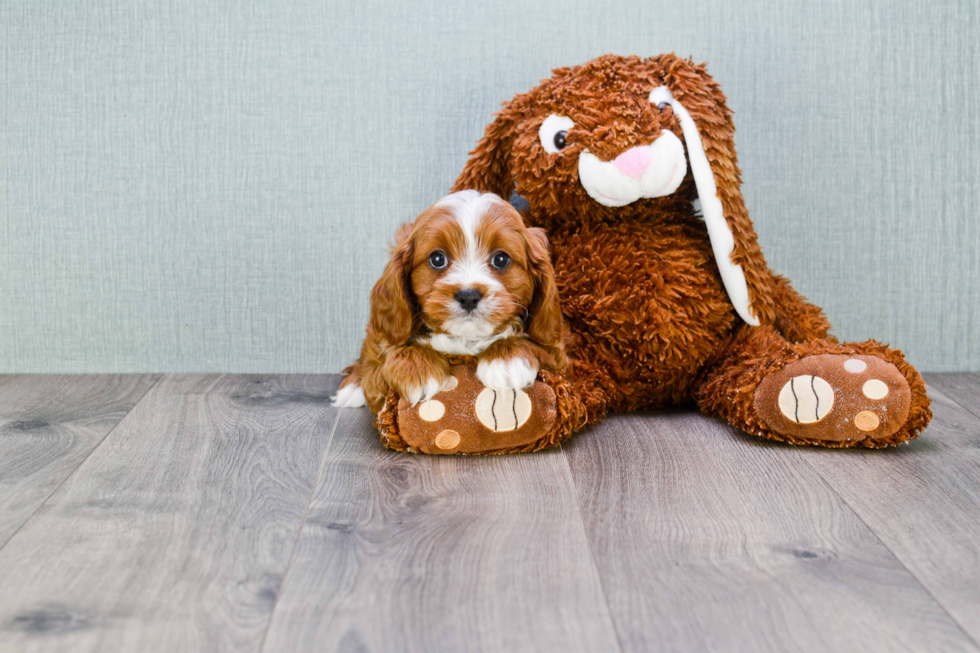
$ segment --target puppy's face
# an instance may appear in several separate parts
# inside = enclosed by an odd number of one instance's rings
[[[530,248],[540,245],[540,238],[531,234],[517,211],[496,195],[464,190],[442,199],[419,216],[412,230],[413,249],[410,278],[412,291],[421,310],[423,323],[435,334],[445,334],[467,340],[478,340],[496,335],[508,328],[521,329],[534,295],[536,270],[530,259]]]

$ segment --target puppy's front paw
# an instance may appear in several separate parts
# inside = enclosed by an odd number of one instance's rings
[[[445,383],[445,379],[440,380],[434,377],[428,377],[418,382],[410,382],[398,383],[393,386],[398,394],[413,406],[420,402],[429,400],[439,392]]]
[[[532,361],[520,356],[506,358],[496,358],[488,360],[481,360],[478,364],[476,374],[481,383],[488,388],[496,390],[513,390],[525,388],[533,384],[536,379],[538,371],[537,361]]]
[[[338,393],[331,398],[332,402],[332,406],[340,408],[353,408],[366,406],[366,398],[362,387],[357,383],[351,383],[338,389]]]
[[[414,345],[409,345],[394,350],[387,355],[382,370],[382,376],[388,385],[412,405],[431,398],[440,390],[449,378],[449,365],[446,357],[431,349]]]

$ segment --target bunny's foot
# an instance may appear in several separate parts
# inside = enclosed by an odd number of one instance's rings
[[[841,448],[879,448],[904,443],[914,438],[925,429],[932,417],[925,384],[917,370],[906,361],[902,352],[872,341],[857,343],[840,343],[830,339],[813,338],[799,343],[789,343],[772,327],[745,327],[721,364],[709,372],[706,382],[698,389],[698,404],[706,414],[721,417],[737,428],[761,437],[797,444]]]
[[[475,377],[473,360],[465,360],[451,365],[449,380],[437,395],[414,406],[391,391],[378,417],[378,426],[384,446],[401,451],[432,454],[495,454],[533,451],[556,445],[570,435],[572,426],[568,408],[571,400],[561,377],[549,375],[550,384],[539,380],[524,390],[506,391],[487,388]]]
[[[900,432],[908,417],[913,397],[909,383],[895,365],[872,355],[819,354],[802,358],[765,377],[756,389],[754,403],[756,412],[772,433],[793,441],[814,441],[835,446],[882,446],[908,440],[913,434]]]

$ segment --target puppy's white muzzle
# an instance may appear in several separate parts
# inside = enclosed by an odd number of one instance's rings
[[[581,184],[593,199],[603,205],[611,207],[622,207],[642,198],[655,198],[669,195],[676,191],[687,173],[687,165],[683,143],[671,132],[666,130],[650,145],[633,147],[623,152],[613,161],[604,162],[586,150],[579,155],[579,176]]]

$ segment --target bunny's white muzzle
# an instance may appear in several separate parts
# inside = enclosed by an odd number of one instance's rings
[[[625,206],[641,198],[655,198],[669,195],[676,191],[687,173],[687,166],[683,144],[672,132],[666,130],[650,145],[633,147],[623,152],[613,161],[604,162],[586,150],[579,155],[579,176],[581,184],[593,199],[603,205],[613,207]]]
[[[642,198],[655,198],[669,195],[677,190],[688,171],[684,145],[672,132],[665,130],[651,145],[634,147],[622,153],[613,161],[604,162],[585,150],[579,157],[579,179],[590,197],[604,206],[622,207]],[[649,102],[657,106],[670,105],[679,119],[691,164],[691,169],[701,205],[702,213],[722,281],[736,311],[747,324],[757,327],[760,323],[751,306],[747,283],[742,268],[731,259],[736,241],[726,219],[709,160],[706,155],[696,123],[683,105],[674,98],[666,85],[651,90]]]

